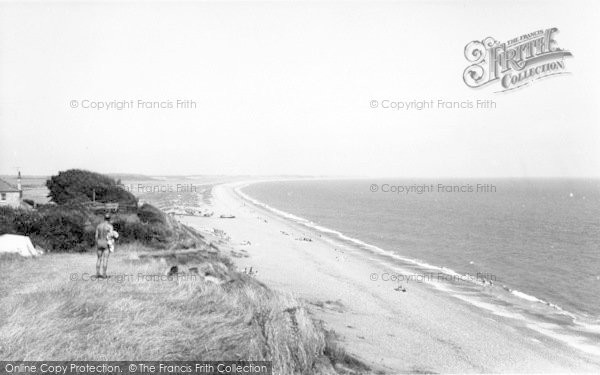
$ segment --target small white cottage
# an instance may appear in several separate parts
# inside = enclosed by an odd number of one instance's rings
[[[19,208],[21,205],[22,195],[22,191],[20,181],[20,172],[19,174],[19,186],[15,187],[4,180],[0,179],[0,206],[9,206],[15,208]]]

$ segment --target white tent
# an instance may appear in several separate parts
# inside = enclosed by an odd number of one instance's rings
[[[25,257],[37,256],[42,254],[42,252],[36,249],[33,245],[29,237],[20,235],[9,234],[0,235],[0,254],[5,253],[16,253],[21,255]]]

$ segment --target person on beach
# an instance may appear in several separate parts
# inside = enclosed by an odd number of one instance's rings
[[[97,253],[96,274],[98,278],[106,278],[108,260],[110,252],[114,251],[114,241],[112,233],[116,233],[110,221],[110,216],[107,212],[104,217],[104,221],[96,226],[95,237],[97,248]],[[109,238],[112,243],[112,251],[109,246]],[[100,272],[102,268],[102,273]]]

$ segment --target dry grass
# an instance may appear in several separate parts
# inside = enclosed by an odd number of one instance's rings
[[[82,273],[94,274],[96,257],[92,254],[51,254],[34,259],[0,258],[0,358],[17,360],[272,360],[275,373],[294,374],[333,373],[333,367],[323,353],[327,351],[324,331],[314,324],[304,306],[291,296],[273,292],[251,278],[238,274],[225,284],[217,285],[206,281],[201,277],[163,281],[149,281],[137,275],[164,275],[170,264],[163,260],[140,257],[138,245],[134,245],[112,256],[109,262],[109,280],[81,281]],[[70,281],[71,274],[77,274],[78,281]]]

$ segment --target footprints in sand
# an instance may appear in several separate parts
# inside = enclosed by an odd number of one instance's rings
[[[231,237],[223,230],[215,228],[213,228],[213,235],[222,240],[226,242],[229,242],[231,239]]]
[[[239,249],[230,249],[230,253],[232,257],[239,258],[246,258],[250,257],[250,256],[247,250],[238,248]],[[238,246],[250,246],[253,244],[248,240],[244,240],[239,243]]]
[[[341,262],[345,262],[347,259],[345,252],[339,249],[335,248],[334,250],[336,254],[335,257],[338,262],[343,261]]]
[[[308,302],[312,305],[324,311],[328,311],[332,312],[341,313],[345,312],[347,309],[339,299],[335,301],[330,300],[322,301],[316,301]]]
[[[233,249],[230,251],[230,255],[233,257],[238,258],[247,258],[250,256],[248,252],[246,250],[242,249],[237,250]]]
[[[237,248],[239,249],[230,249],[230,255],[235,258],[248,258],[251,256],[247,250]],[[243,270],[238,269],[238,272],[254,277],[258,275],[258,271],[252,266],[246,266]],[[239,243],[239,246],[250,246],[253,244],[248,240],[244,240]]]

